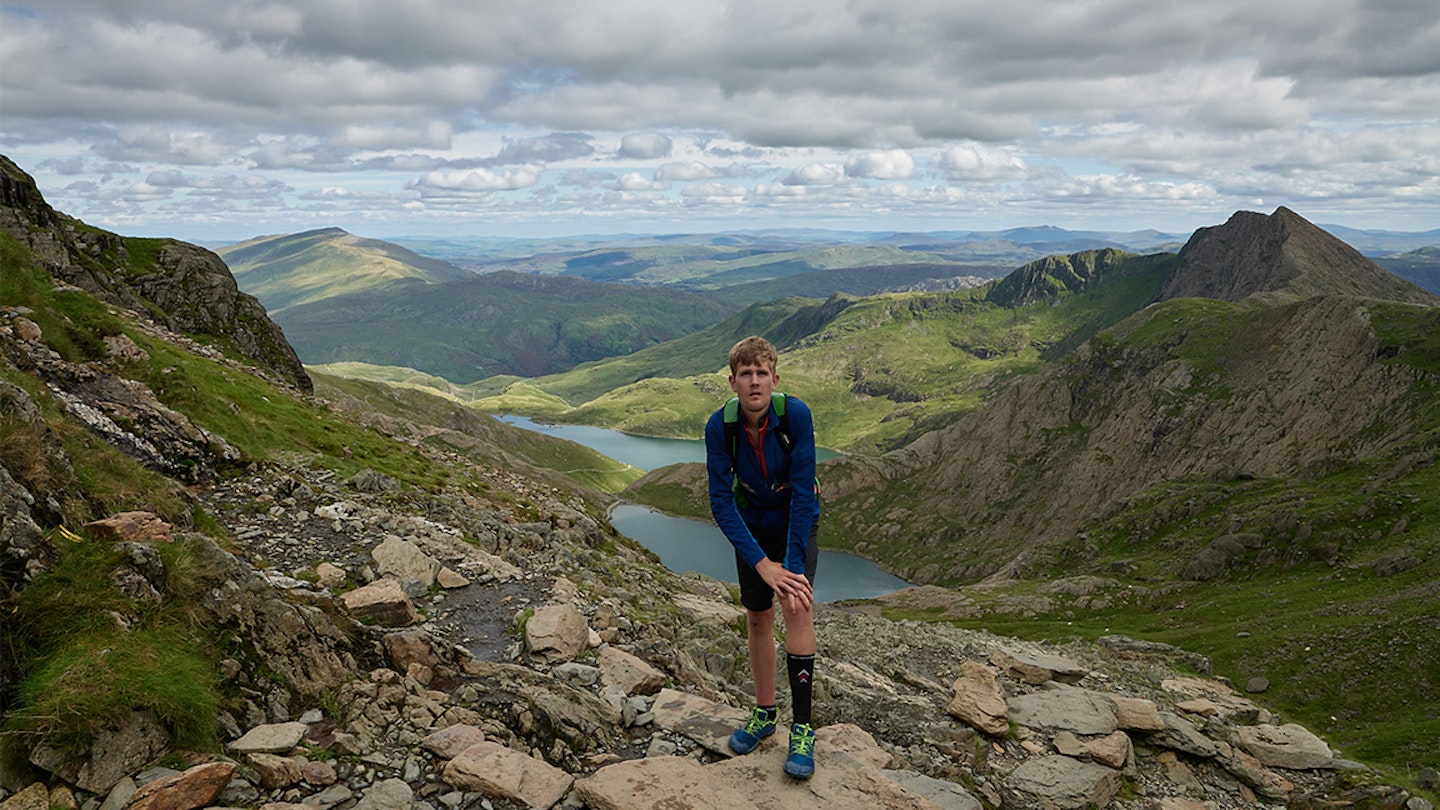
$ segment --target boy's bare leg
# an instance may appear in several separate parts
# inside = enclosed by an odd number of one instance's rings
[[[774,634],[774,620],[775,612],[773,607],[764,611],[747,611],[747,638],[755,695],[758,706],[776,706],[775,678],[777,662]],[[811,635],[813,645],[813,623]]]

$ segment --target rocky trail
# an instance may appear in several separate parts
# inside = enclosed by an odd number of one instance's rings
[[[248,699],[224,716],[225,752],[186,769],[142,768],[133,753],[96,746],[84,768],[59,774],[76,789],[32,785],[7,797],[0,809],[258,807],[267,810],[501,810],[526,807],[605,808],[1089,808],[1220,810],[1260,807],[1388,807],[1429,810],[1427,799],[1377,783],[1307,730],[1276,717],[1220,679],[1182,673],[1204,659],[1173,648],[1113,637],[1097,645],[1042,645],[920,622],[890,622],[866,606],[820,605],[817,776],[803,783],[782,776],[783,732],[746,757],[731,758],[724,741],[745,715],[749,691],[738,611],[723,583],[667,573],[650,557],[585,514],[503,472],[482,472],[494,485],[538,505],[538,519],[523,521],[480,500],[409,496],[383,474],[363,473],[348,481],[298,467],[267,470],[200,495],[234,538],[222,592],[237,625],[269,640],[255,644],[266,668],[319,688],[317,701],[255,676],[257,661],[226,661],[220,666]],[[300,610],[304,627],[274,618],[286,609]]]

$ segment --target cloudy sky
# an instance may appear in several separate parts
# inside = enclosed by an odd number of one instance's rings
[[[770,227],[961,230],[1052,224],[1071,228],[1188,230],[1221,222],[1236,209],[1268,211],[1285,204],[1315,222],[1406,232],[1440,227],[1440,13],[1435,0],[440,0],[36,0],[0,5],[0,150],[36,178],[50,203],[70,214],[121,233],[220,241],[334,225],[362,235],[552,235],[617,232],[665,233]]]

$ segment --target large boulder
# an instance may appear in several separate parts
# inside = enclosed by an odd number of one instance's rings
[[[458,790],[481,792],[488,796],[504,799],[544,810],[554,806],[569,790],[575,780],[569,774],[542,761],[496,743],[482,742],[471,746],[449,762],[443,773],[445,782]]]
[[[525,645],[531,655],[550,663],[572,660],[589,644],[589,628],[584,617],[578,610],[569,605],[549,605],[537,609],[525,623]]]
[[[1296,724],[1279,725],[1241,726],[1237,732],[1242,747],[1266,766],[1294,769],[1327,768],[1333,767],[1334,755],[1324,741],[1303,727]]]
[[[1009,728],[1008,709],[1003,688],[999,684],[996,671],[992,668],[974,661],[966,661],[961,664],[962,675],[953,682],[953,697],[947,709],[948,714],[987,734],[996,735],[1004,734]]]
[[[1119,772],[1109,768],[1057,755],[1051,755],[1028,760],[1015,769],[1010,776],[1007,787],[1043,798],[1051,806],[1065,810],[1079,810],[1083,808],[1106,806],[1118,791],[1121,783]]]

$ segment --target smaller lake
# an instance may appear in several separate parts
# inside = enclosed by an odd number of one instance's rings
[[[611,522],[616,529],[658,555],[665,566],[675,572],[693,571],[727,582],[736,583],[736,561],[734,548],[715,524],[666,515],[635,504],[621,504],[612,511]],[[821,550],[817,564],[814,598],[818,603],[877,597],[910,586],[907,582],[885,571],[866,559],[850,554]]]
[[[679,573],[693,571],[727,582],[736,582],[734,548],[713,523],[666,515],[638,505],[620,504],[612,512],[610,520],[615,529],[658,555],[666,568]],[[645,471],[672,464],[686,462],[704,463],[704,439],[688,440],[664,439],[632,435],[593,426],[538,423],[525,417],[507,415],[496,418],[510,425],[576,442],[617,460]],[[820,550],[814,596],[817,602],[872,598],[910,586],[908,582],[890,574],[864,558],[849,554]],[[832,450],[816,448],[819,460],[840,456]]]

